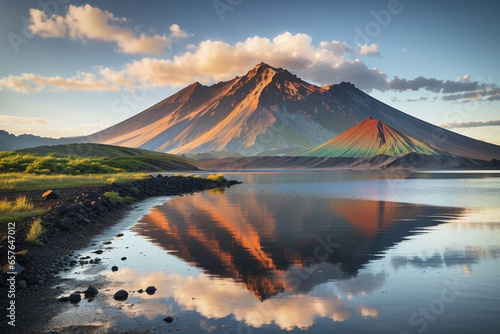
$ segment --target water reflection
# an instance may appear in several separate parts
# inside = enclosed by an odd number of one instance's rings
[[[428,333],[457,331],[474,332],[479,318],[483,333],[496,333],[499,323],[496,316],[500,310],[498,283],[500,275],[500,209],[489,207],[480,209],[453,207],[442,207],[324,195],[334,190],[356,187],[345,184],[326,185],[320,180],[327,176],[314,174],[309,177],[319,183],[287,182],[282,175],[269,179],[269,184],[244,185],[226,190],[217,190],[174,198],[162,204],[152,206],[149,213],[130,222],[123,238],[113,241],[112,248],[103,253],[106,268],[100,273],[109,284],[92,303],[79,303],[78,308],[70,306],[54,320],[57,329],[93,319],[101,332],[142,331],[168,332],[174,328],[161,320],[167,315],[175,315],[175,329],[190,332],[265,333],[308,330],[318,332],[418,333],[423,327],[421,314],[408,321],[415,312],[438,305],[444,289],[457,282],[460,294],[431,322],[427,321]],[[131,292],[126,303],[114,301],[111,296],[119,288]],[[151,285],[159,288],[154,295],[140,294],[136,291]],[[399,185],[401,190],[414,187],[414,180],[403,180]],[[393,188],[386,192],[382,186],[380,199],[400,190]],[[474,200],[486,203],[499,199],[498,190],[494,199],[478,198]],[[109,267],[119,263],[120,271],[110,272]],[[81,255],[92,254],[102,242]],[[307,181],[307,177],[297,176],[298,180]],[[449,191],[446,183],[440,192]],[[327,190],[318,193],[319,186]]]
[[[434,226],[461,213],[463,209],[453,208],[439,208],[388,202],[291,196],[276,202],[271,195],[243,192],[227,196],[214,192],[176,198],[152,209],[151,213],[143,218],[133,227],[133,231],[145,237],[166,250],[175,252],[175,256],[202,269],[207,274],[244,283],[248,290],[261,301],[282,292],[305,293],[322,283],[334,279],[345,279],[354,277],[369,260],[374,259],[385,249],[415,233],[417,229]]]

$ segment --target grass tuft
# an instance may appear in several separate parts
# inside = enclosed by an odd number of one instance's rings
[[[0,214],[3,213],[5,213],[11,211],[12,207],[12,203],[5,199],[1,199],[3,200],[0,200]]]
[[[134,202],[133,198],[129,196],[123,197],[122,197],[117,193],[119,192],[107,192],[103,195],[107,198],[112,202],[115,203],[124,203],[131,204]]]
[[[34,209],[34,205],[32,203],[28,202],[27,198],[24,196],[22,196],[17,198],[12,208],[12,211],[17,212],[25,212],[30,211]]]
[[[219,182],[223,182],[227,181],[223,174],[212,174],[207,176],[207,180],[209,180]]]
[[[43,244],[40,240],[41,235],[45,232],[45,231],[41,223],[42,222],[41,218],[36,218],[32,224],[29,231],[28,232],[26,237],[26,241],[32,244],[39,245]]]
[[[25,196],[16,198],[18,199],[12,202],[5,199],[0,200],[0,225],[9,222],[16,222],[21,221],[28,218],[41,215],[45,210],[35,209],[34,205],[27,200]]]

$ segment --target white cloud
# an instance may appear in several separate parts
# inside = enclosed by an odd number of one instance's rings
[[[103,11],[96,7],[87,4],[83,6],[70,5],[65,16],[55,15],[49,17],[44,11],[36,9],[30,9],[30,24],[27,29],[32,33],[45,38],[65,38],[69,36],[72,39],[93,40],[107,42],[114,42],[118,45],[119,51],[126,53],[137,54],[151,53],[156,54],[162,54],[165,50],[170,48],[172,39],[164,35],[159,35],[149,36],[143,33],[138,36],[132,29],[122,26],[119,24],[127,22],[126,18],[118,18],[108,11]],[[186,33],[180,29],[179,25],[173,25],[176,30],[172,32],[180,36]]]
[[[375,44],[349,49],[345,42],[334,41],[330,42],[321,42],[318,47],[312,43],[312,38],[305,34],[293,34],[286,32],[271,39],[255,36],[233,45],[220,41],[207,40],[195,45],[191,45],[187,52],[177,55],[170,59],[146,58],[126,64],[121,70],[115,72],[110,69],[103,69],[109,77],[115,74],[121,76],[122,80],[126,78],[138,84],[149,86],[163,86],[180,87],[196,81],[204,83],[231,79],[238,75],[242,75],[258,63],[264,62],[276,67],[283,67],[304,79],[323,84],[328,84],[343,81],[350,81],[362,89],[370,90],[374,88],[383,87],[386,83],[386,74],[376,69],[370,69],[360,59],[350,60],[345,57],[345,53],[372,55],[378,52],[378,48]]]
[[[386,85],[386,74],[374,68],[368,68],[364,62],[358,59],[350,60],[346,58],[346,54],[359,54],[372,55],[378,52],[376,44],[360,46],[353,49],[349,48],[345,42],[333,41],[314,45],[311,37],[305,34],[285,32],[271,39],[255,36],[232,45],[221,41],[206,40],[196,45],[190,45],[183,54],[164,59],[146,57],[126,64],[119,70],[103,67],[98,68],[100,78],[93,74],[83,73],[68,79],[57,77],[42,77],[35,74],[24,74],[20,76],[10,76],[0,80],[0,89],[5,88],[25,93],[42,90],[45,86],[67,90],[117,90],[119,86],[129,89],[136,87],[181,87],[197,81],[207,83],[231,79],[244,74],[260,62],[266,62],[272,66],[285,68],[302,78],[320,84],[328,84],[348,81],[365,90],[384,89]],[[99,39],[100,34],[106,35],[109,40],[116,40],[124,52],[131,52],[143,50],[153,50],[156,44],[161,44],[162,37],[149,37],[144,35],[131,39],[126,39],[127,33],[116,27],[109,25],[109,20],[113,21],[118,20],[111,14],[89,6],[81,7],[71,7],[65,19],[71,18],[69,33],[73,38],[85,36],[90,39]],[[183,34],[179,26],[173,25],[173,34]],[[77,25],[75,17],[87,17],[88,20],[80,21]]]
[[[171,34],[170,36],[174,38],[186,38],[191,36],[192,35],[182,30],[178,24],[172,24],[169,28],[170,32],[171,30]]]
[[[12,123],[23,124],[43,124],[48,123],[48,120],[43,118],[36,118],[18,117],[12,116],[0,115],[0,122]]]
[[[45,38],[65,38],[67,35],[67,30],[65,26],[65,23],[63,18],[59,16],[54,16],[50,19],[44,11],[36,9],[30,9],[30,25],[27,29],[33,34],[35,34]]]
[[[359,52],[361,55],[365,55],[369,57],[372,57],[377,56],[375,57],[380,57],[380,54],[378,50],[378,46],[376,44],[373,44],[369,45],[364,45],[360,47],[359,48]]]
[[[456,78],[457,83],[458,82],[462,82],[469,83],[471,82],[471,76],[468,74],[467,74],[462,77],[460,77],[460,76]]]
[[[45,87],[53,88],[65,91],[69,90],[84,91],[114,91],[119,90],[119,87],[101,79],[97,79],[95,75],[91,73],[79,72],[74,77],[68,78],[62,78],[58,76],[46,77],[31,73],[24,73],[19,76],[10,76],[0,79],[0,91],[6,88],[21,93],[41,92]]]

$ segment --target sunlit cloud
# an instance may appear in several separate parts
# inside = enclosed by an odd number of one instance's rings
[[[112,42],[116,43],[120,52],[132,54],[142,54],[146,53],[159,54],[163,54],[166,49],[170,49],[172,41],[171,37],[164,35],[156,35],[150,36],[143,33],[138,34],[130,28],[123,26],[128,20],[125,18],[118,18],[108,11],[104,11],[96,7],[87,4],[82,6],[69,5],[65,16],[56,15],[48,16],[43,10],[35,9],[30,9],[30,13],[28,30],[33,34],[46,38],[66,38],[86,40],[93,40],[105,42]],[[171,36],[175,38],[185,38],[191,36],[181,29],[179,25],[174,24],[170,26]]]
[[[196,45],[190,45],[187,52],[177,55],[170,59],[144,58],[124,65],[123,69],[117,71],[123,78],[127,77],[140,84],[150,86],[160,86],[181,87],[196,81],[207,83],[231,79],[244,74],[258,63],[264,62],[276,67],[283,67],[307,80],[321,84],[328,84],[333,82],[348,81],[353,82],[362,89],[370,90],[377,87],[382,88],[386,85],[386,75],[377,69],[369,68],[360,59],[350,60],[345,56],[354,54],[372,56],[378,52],[378,48],[375,44],[362,46],[351,49],[347,47],[345,42],[321,42],[318,46],[313,44],[312,39],[309,35],[305,34],[285,32],[270,39],[258,36],[251,37],[242,42],[238,42],[232,45],[221,41],[206,40]],[[112,75],[113,71],[109,69],[103,69],[107,75]]]
[[[68,78],[63,78],[58,76],[46,77],[31,73],[24,73],[19,76],[10,75],[7,77],[0,79],[0,90],[7,89],[22,93],[26,93],[39,92],[46,88],[52,88],[64,91],[116,91],[120,89],[119,87],[96,77],[95,74],[82,72],[78,72],[74,77]]]
[[[192,35],[182,30],[178,24],[172,24],[169,28],[170,32],[171,30],[171,34],[170,36],[174,38],[187,38],[191,36],[193,36]]]
[[[0,115],[0,122],[5,123],[29,124],[43,124],[48,123],[48,120],[43,118],[36,118],[20,117],[12,116]]]

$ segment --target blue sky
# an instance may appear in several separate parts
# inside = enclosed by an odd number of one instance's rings
[[[423,120],[475,138],[500,144],[500,46],[498,34],[500,30],[500,2],[391,0],[387,1],[260,1],[241,0],[167,1],[77,1],[60,0],[12,1],[0,0],[0,129],[17,134],[26,133],[54,137],[90,134],[126,119],[167,97],[194,81],[210,84],[243,75],[260,61],[287,69],[309,82],[320,85],[349,81],[375,98]]]

